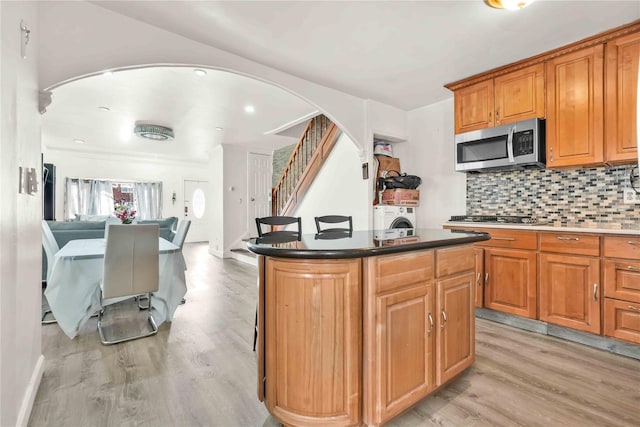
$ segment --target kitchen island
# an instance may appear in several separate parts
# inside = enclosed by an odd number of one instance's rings
[[[249,249],[259,255],[258,352],[258,397],[277,420],[291,426],[324,426],[381,425],[449,382],[474,362],[474,304],[476,283],[474,243],[489,239],[488,234],[434,229],[404,229],[390,232],[361,231],[302,235],[299,240],[255,239],[248,243]]]

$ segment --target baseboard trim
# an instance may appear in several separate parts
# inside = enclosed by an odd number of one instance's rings
[[[16,425],[18,427],[26,427],[28,423],[35,400],[44,372],[44,363],[45,359],[43,355],[40,355],[38,359],[30,380],[26,389],[18,415]]]
[[[614,339],[579,331],[537,320],[529,319],[485,308],[476,308],[475,313],[476,317],[489,320],[521,329],[566,340],[635,359],[640,360],[640,346]]]

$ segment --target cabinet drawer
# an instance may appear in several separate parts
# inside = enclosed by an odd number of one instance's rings
[[[600,243],[599,236],[593,235],[574,233],[540,233],[540,250],[547,252],[554,252],[566,254],[570,254],[592,256],[600,256]]]
[[[640,261],[605,260],[604,279],[604,289],[606,297],[620,299],[640,303]]]
[[[475,251],[473,246],[466,246],[462,247],[456,247],[437,250],[436,255],[436,274],[437,278],[453,275],[457,273],[469,271],[475,271],[476,260],[475,255]]]
[[[640,304],[636,304],[625,301],[605,298],[604,305],[605,312],[604,317],[604,335],[631,342],[640,344]]]
[[[640,259],[640,236],[604,236],[604,256],[607,257],[617,258]]]
[[[460,229],[465,229],[482,232],[490,234],[491,239],[489,240],[476,243],[477,246],[522,249],[537,250],[537,233],[535,232],[506,229],[480,228],[469,228],[461,227]]]
[[[396,255],[389,255],[377,257],[368,260],[374,263],[374,275],[377,284],[376,293],[384,292],[416,283],[433,280],[434,276],[434,250],[404,253]]]

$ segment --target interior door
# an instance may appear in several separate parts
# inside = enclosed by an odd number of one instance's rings
[[[184,204],[183,219],[191,220],[191,225],[186,237],[186,242],[205,242],[209,240],[209,223],[208,219],[210,215],[208,211],[207,197],[208,191],[208,181],[184,180]]]
[[[255,224],[255,218],[263,217],[271,215],[272,170],[272,156],[255,153],[248,153],[248,187],[247,191],[248,200],[247,229],[252,236],[256,236],[257,232]]]

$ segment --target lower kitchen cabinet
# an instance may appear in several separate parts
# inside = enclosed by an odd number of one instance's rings
[[[537,256],[535,252],[521,250],[484,248],[485,258],[485,275],[484,306],[488,308],[528,318],[535,319],[537,312],[536,300],[537,296],[536,288],[537,278]]]
[[[476,278],[474,271],[437,281],[437,316],[438,320],[436,323],[438,348],[437,357],[437,384],[441,385],[456,376],[473,363],[475,347],[474,326],[474,290]]]
[[[540,320],[567,327],[597,334],[601,333],[600,320],[600,259],[587,257],[549,254],[540,254]]]
[[[384,295],[376,298],[376,330],[380,334],[376,343],[376,371],[374,389],[378,390],[377,403],[376,424],[389,419],[429,394],[435,387],[435,365],[434,340],[436,335],[434,283],[430,282]]]
[[[626,301],[617,300],[609,298],[605,298],[604,305],[604,335],[615,338],[635,343],[640,345],[640,304]]]

